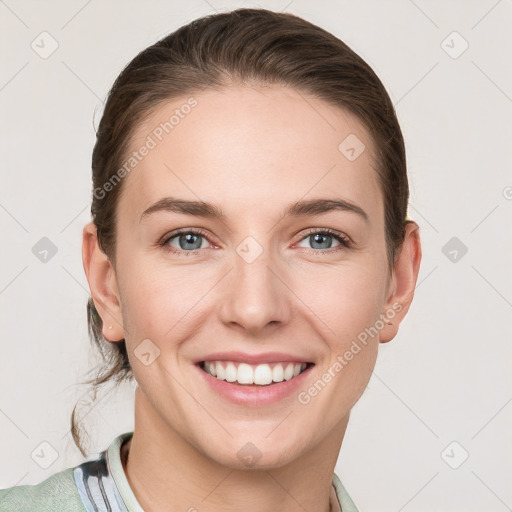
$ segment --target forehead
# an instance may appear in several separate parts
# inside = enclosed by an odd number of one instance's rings
[[[306,94],[284,86],[234,86],[219,90],[208,90],[164,102],[153,110],[135,129],[127,157],[138,152],[136,163],[126,177],[119,206],[124,218],[138,218],[149,205],[167,195],[210,202],[219,205],[228,215],[251,210],[274,215],[284,205],[302,198],[325,197],[345,198],[362,206],[370,217],[383,215],[382,200],[375,169],[373,142],[368,132],[356,116],[347,111]]]

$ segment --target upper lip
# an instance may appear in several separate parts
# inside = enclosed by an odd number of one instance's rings
[[[224,361],[243,362],[251,364],[259,364],[280,362],[308,363],[312,360],[303,357],[281,352],[268,352],[256,354],[250,354],[237,351],[230,351],[228,352],[217,352],[209,354],[195,360],[195,364],[205,361]]]

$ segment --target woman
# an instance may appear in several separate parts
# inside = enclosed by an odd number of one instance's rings
[[[92,220],[83,230],[83,261],[92,296],[87,306],[91,335],[103,351],[110,349],[109,363],[94,385],[113,379],[136,379],[134,431],[119,435],[98,458],[58,473],[36,486],[20,486],[0,491],[2,510],[259,511],[354,511],[358,510],[334,471],[351,410],[368,384],[380,345],[393,339],[411,304],[421,259],[418,224],[407,219],[408,188],[404,143],[390,98],[373,70],[337,37],[297,16],[260,9],[240,9],[195,20],[140,53],[120,74],[108,95],[92,158],[93,179]],[[83,451],[73,415],[73,433],[78,446]]]

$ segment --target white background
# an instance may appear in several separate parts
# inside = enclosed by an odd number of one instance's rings
[[[86,320],[87,283],[81,261],[81,231],[89,216],[91,189],[90,158],[103,101],[119,70],[139,51],[184,24],[202,15],[244,6],[257,6],[296,13],[339,36],[371,65],[386,86],[395,105],[406,143],[411,194],[409,216],[421,226],[423,258],[414,301],[396,339],[380,347],[379,359],[367,390],[354,408],[335,471],[361,511],[512,511],[512,369],[512,272],[512,152],[512,1],[504,0],[269,1],[252,2],[190,1],[4,1],[0,2],[1,65],[0,69],[1,149],[0,221],[1,225],[0,306],[1,315],[0,488],[38,483],[52,474],[84,461],[69,433],[69,416],[75,403],[89,388],[79,385],[97,360],[90,349]],[[116,435],[133,429],[133,387],[125,386],[101,398],[86,419],[90,452],[99,453]],[[41,58],[30,46],[43,30],[49,32],[60,46],[48,59]],[[58,247],[55,256],[43,264],[31,250],[42,237],[47,237]],[[453,262],[441,250],[455,236],[469,251]],[[46,470],[30,456],[36,450],[52,453],[46,441],[59,455]],[[456,470],[452,466],[467,452],[470,457]],[[467,41],[469,49],[453,59]]]

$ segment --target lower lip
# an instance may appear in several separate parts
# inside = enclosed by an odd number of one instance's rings
[[[308,367],[300,374],[290,380],[263,386],[255,385],[245,385],[236,383],[232,383],[218,379],[205,371],[198,365],[196,365],[197,370],[208,385],[219,395],[235,404],[256,407],[268,405],[275,403],[289,396],[297,390],[308,376],[312,367]]]

